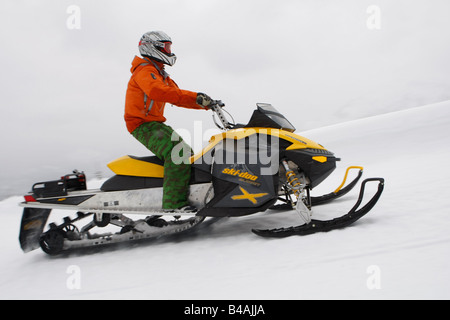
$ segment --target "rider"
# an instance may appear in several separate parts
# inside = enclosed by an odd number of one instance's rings
[[[164,123],[167,119],[163,116],[165,104],[167,103],[186,108],[208,110],[212,100],[208,95],[180,89],[177,85],[169,76],[164,69],[165,65],[172,66],[176,60],[176,56],[171,50],[172,41],[168,35],[161,31],[152,31],[144,34],[141,38],[139,44],[139,51],[143,58],[136,56],[132,62],[131,71],[132,75],[129,81],[126,96],[124,117],[128,131],[140,142],[164,162],[163,202],[162,207],[165,212],[197,212],[196,208],[187,202],[191,167],[188,159],[192,154],[192,150],[172,128]],[[179,158],[172,160],[172,153]],[[175,146],[179,147],[172,152]]]

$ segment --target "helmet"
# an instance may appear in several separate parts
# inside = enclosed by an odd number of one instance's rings
[[[139,49],[140,53],[143,57],[147,57],[171,66],[175,63],[176,59],[176,55],[171,52],[171,47],[172,41],[170,37],[165,33],[161,31],[152,31],[144,34],[141,38],[139,44]]]

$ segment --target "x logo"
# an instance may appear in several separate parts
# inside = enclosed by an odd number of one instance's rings
[[[232,199],[235,200],[244,200],[246,199],[250,201],[254,204],[257,204],[257,202],[256,198],[259,198],[264,196],[268,194],[269,193],[259,193],[251,194],[241,187],[239,187],[239,188],[243,194],[242,195],[238,195],[232,196]]]

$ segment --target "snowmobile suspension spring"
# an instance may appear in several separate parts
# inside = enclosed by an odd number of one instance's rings
[[[296,177],[295,173],[291,170],[289,171],[287,171],[286,174],[287,182],[290,184],[294,191],[295,196],[298,198],[300,194],[300,188],[301,184]]]
[[[300,192],[301,184],[295,174],[293,170],[290,169],[288,163],[284,160],[283,159],[282,163],[286,171],[286,176],[288,184],[292,187],[293,190],[295,195],[298,198],[300,196]]]

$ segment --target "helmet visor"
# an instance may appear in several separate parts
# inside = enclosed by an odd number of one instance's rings
[[[156,48],[162,52],[166,54],[170,55],[172,54],[171,49],[172,42],[168,41],[160,41],[150,40],[144,41],[146,40],[142,40],[139,42],[139,46],[147,44],[151,44]]]
[[[172,43],[170,42],[163,42],[162,44],[165,46],[161,47],[161,51],[162,51],[167,54],[171,54],[172,53],[171,51],[171,47]]]

